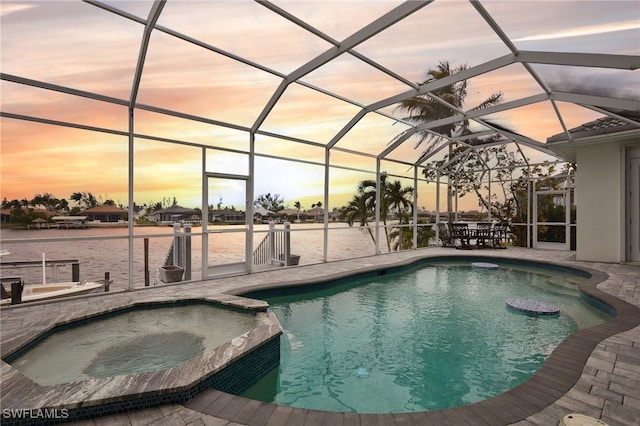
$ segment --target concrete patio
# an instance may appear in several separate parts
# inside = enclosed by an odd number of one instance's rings
[[[329,263],[290,268],[200,282],[82,298],[54,303],[1,309],[3,356],[7,347],[13,347],[52,322],[71,313],[95,312],[147,299],[197,297],[216,295],[230,298],[248,288],[258,288],[280,283],[311,282],[328,277],[335,277],[408,263],[424,257],[450,255],[501,257],[543,261],[564,265],[594,269],[606,273],[608,278],[596,286],[602,292],[634,305],[625,311],[625,327],[631,329],[610,336],[606,328],[588,337],[595,342],[590,346],[577,339],[563,351],[556,350],[549,359],[556,357],[553,374],[538,372],[536,381],[530,379],[531,385],[470,406],[436,412],[380,415],[362,415],[326,412],[277,406],[254,401],[213,390],[206,391],[184,404],[173,404],[72,423],[76,425],[339,425],[409,425],[413,424],[490,425],[500,424],[533,425],[559,425],[566,414],[579,413],[601,420],[610,425],[637,425],[640,417],[640,310],[640,267],[634,265],[576,262],[572,252],[511,248],[504,250],[461,251],[447,248],[430,248]],[[581,372],[574,376],[564,371],[572,368],[569,364],[582,356]],[[10,366],[2,362],[3,384]],[[519,419],[522,413],[530,413]]]

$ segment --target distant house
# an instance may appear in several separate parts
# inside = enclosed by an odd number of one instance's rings
[[[305,215],[310,219],[316,222],[323,222],[324,220],[324,209],[319,207],[316,207],[305,211]]]
[[[83,211],[82,214],[86,216],[88,221],[105,222],[118,222],[122,220],[127,220],[127,216],[128,214],[127,210],[118,207],[116,206],[104,205],[90,208]]]
[[[245,223],[245,212],[226,208],[225,209],[211,210],[209,212],[211,222],[238,223]]]
[[[30,211],[34,213],[39,213],[43,216],[51,220],[51,217],[60,214],[59,212],[55,211],[50,211],[45,209],[37,208],[31,208],[21,207],[21,209],[25,214]],[[0,223],[10,223],[12,214],[12,209],[0,209]]]
[[[194,215],[201,219],[201,212],[198,210],[186,208],[178,205],[173,205],[171,207],[155,211],[150,217],[152,216],[154,221],[158,223],[165,223],[169,224],[174,223],[191,223]]]
[[[296,209],[284,209],[278,212],[278,213],[281,217],[283,221],[288,221],[293,222],[297,220],[299,214],[300,220],[304,220],[304,216],[302,212],[300,210],[300,212]]]
[[[11,213],[11,209],[1,209],[0,212],[0,223],[9,223],[10,221]]]
[[[435,216],[435,214],[436,213],[421,209],[417,211],[417,214],[418,220],[431,221]]]
[[[547,147],[568,160],[577,164],[575,179],[576,219],[578,225],[576,235],[576,259],[580,261],[621,262],[640,262],[640,179],[640,127],[636,124],[640,119],[640,114],[635,113],[628,121],[611,117],[598,119],[547,139]]]
[[[273,221],[280,222],[281,216],[280,214],[269,210],[263,207],[259,207],[254,210],[254,220],[259,223],[259,222],[266,223]]]
[[[141,207],[137,209],[134,208],[134,220],[136,220],[144,216],[147,212],[146,208],[142,207]]]

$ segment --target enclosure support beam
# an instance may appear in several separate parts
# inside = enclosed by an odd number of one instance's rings
[[[492,221],[491,201],[492,192],[491,191],[491,170],[492,169],[488,168],[488,216],[488,221]]]
[[[440,244],[439,226],[438,226],[440,222],[440,207],[439,209],[440,203],[440,170],[436,170],[436,206],[435,210],[436,218],[436,244]]]
[[[414,172],[413,183],[414,181],[413,206],[413,210],[412,214],[413,218],[413,223],[412,232],[413,230],[412,246],[413,250],[418,248],[418,186],[418,166],[413,167]]]
[[[324,222],[323,261],[326,262],[328,261],[328,228],[329,220],[328,216],[329,202],[329,189],[330,167],[329,168],[330,160],[330,149],[326,147],[325,152],[324,179]]]
[[[375,212],[375,253],[376,255],[380,254],[380,214],[381,192],[380,165],[381,161],[378,157],[376,160],[376,189]]]
[[[245,220],[248,224],[248,229],[246,235],[246,240],[245,244],[247,268],[250,274],[254,272],[253,258],[254,220],[253,220],[255,212],[253,200],[255,200],[255,132],[251,131],[249,134],[249,161],[248,180],[246,184],[246,202],[245,202],[247,211]],[[285,262],[288,262],[288,253],[285,258]]]
[[[208,178],[206,166],[207,162],[207,149],[202,146],[202,161],[201,165],[202,181],[202,194],[201,205],[202,215],[201,219],[202,223],[201,230],[201,269],[202,267],[201,279],[205,281],[208,277],[208,225],[209,219],[208,192],[209,194],[208,185]]]

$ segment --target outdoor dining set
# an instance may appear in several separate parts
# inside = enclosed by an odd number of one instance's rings
[[[438,236],[444,247],[454,247],[458,249],[488,248],[501,249],[507,248],[502,243],[506,238],[509,229],[508,223],[504,222],[495,223],[491,222],[479,222],[473,227],[469,226],[469,223],[456,223],[438,222]]]

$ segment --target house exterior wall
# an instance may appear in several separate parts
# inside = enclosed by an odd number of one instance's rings
[[[624,148],[622,144],[612,143],[603,143],[579,147],[576,151],[577,168],[576,177],[577,225],[577,236],[576,259],[581,261],[618,262],[624,261],[625,254],[622,249],[624,210],[623,190],[624,186],[623,156]]]

